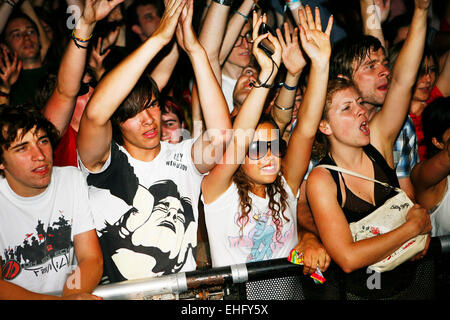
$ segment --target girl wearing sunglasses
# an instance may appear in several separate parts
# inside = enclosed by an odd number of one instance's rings
[[[296,210],[296,196],[310,159],[311,150],[325,101],[326,85],[328,80],[329,60],[331,50],[329,38],[333,20],[328,21],[326,31],[322,32],[319,9],[315,13],[315,20],[309,6],[305,15],[301,14],[300,38],[301,43],[311,62],[308,86],[298,114],[298,124],[292,134],[287,148],[274,121],[263,113],[264,104],[271,86],[274,82],[281,60],[282,48],[277,38],[269,33],[258,36],[258,30],[265,17],[259,17],[253,12],[253,54],[261,68],[258,78],[258,82],[251,90],[238,113],[233,124],[234,135],[224,155],[222,163],[217,164],[202,181],[202,196],[213,266],[217,267],[236,264],[287,257],[292,249],[298,245],[298,236]],[[276,50],[270,58],[257,45],[264,39],[269,40]]]

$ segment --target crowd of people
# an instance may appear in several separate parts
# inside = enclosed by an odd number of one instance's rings
[[[425,299],[431,282],[420,278],[431,237],[450,235],[450,50],[450,3],[428,0],[351,0],[337,7],[337,1],[301,0],[282,1],[242,0],[3,0],[0,6],[0,260],[0,299],[103,299],[91,293],[98,285],[286,257],[294,250],[303,256],[304,267],[300,279],[318,270],[326,274],[327,286],[304,286],[305,294],[313,299]],[[414,203],[400,227],[369,239],[354,241],[349,224],[368,216],[396,194],[393,188],[401,188]],[[419,235],[428,235],[425,249],[393,270],[381,273],[382,286],[375,289],[367,285],[368,267],[392,254],[407,241]],[[278,299],[287,288],[270,289],[271,299]],[[345,169],[372,179],[366,180],[329,166]],[[372,180],[390,184],[386,188]]]

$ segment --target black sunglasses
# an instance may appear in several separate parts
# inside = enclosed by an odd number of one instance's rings
[[[260,141],[260,140],[250,143],[247,155],[250,159],[254,160],[258,160],[264,157],[267,153],[269,148],[270,148],[272,154],[277,157],[281,158],[285,155],[287,147],[286,142],[282,139],[276,139],[278,140],[266,141]]]

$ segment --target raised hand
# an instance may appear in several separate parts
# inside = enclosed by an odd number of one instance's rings
[[[305,6],[305,12],[302,10],[299,11],[300,30],[300,37],[302,46],[312,62],[325,63],[329,60],[331,53],[330,37],[333,21],[333,16],[330,16],[325,32],[322,32],[322,28],[319,8],[316,6],[315,13],[315,18],[314,20],[310,6]]]
[[[281,46],[282,50],[282,61],[289,73],[296,75],[300,73],[307,63],[303,55],[299,45],[298,34],[298,28],[294,28],[292,35],[291,35],[288,23],[284,23],[284,39],[280,29],[276,29],[277,36]]]
[[[89,65],[94,71],[96,75],[96,79],[99,80],[105,71],[105,68],[103,64],[104,60],[110,52],[111,50],[108,45],[106,50],[102,50],[102,46],[103,40],[100,36],[97,41],[97,43],[92,49],[90,53],[89,60]]]
[[[92,24],[97,22],[103,19],[118,5],[125,0],[86,0],[84,8],[82,17],[87,24]]]
[[[200,46],[200,42],[199,42],[192,25],[192,21],[194,9],[194,5],[193,0],[188,0],[186,7],[183,10],[180,16],[176,32],[177,41],[179,45],[182,49],[188,53],[195,49],[196,47]]]
[[[258,17],[258,16],[255,10],[253,13],[253,28],[252,35],[253,39],[252,52],[261,68],[261,71],[259,77],[262,81],[268,82],[273,81],[278,70],[274,69],[279,67],[281,61],[281,57],[282,49],[280,43],[276,37],[269,33],[258,36],[258,32],[260,27],[262,23],[266,23],[267,19],[266,15]],[[258,46],[260,42],[265,39],[269,40],[274,48],[274,52],[271,57],[267,56],[265,52]]]
[[[161,19],[158,27],[155,31],[152,36],[156,37],[160,37],[168,43],[172,38],[178,23],[179,18],[186,4],[186,0],[166,0],[165,3],[165,10]]]
[[[19,76],[20,72],[22,68],[22,62],[18,58],[16,53],[14,53],[12,61],[10,60],[9,55],[9,50],[3,47],[1,47],[3,57],[0,57],[0,91],[7,93],[9,93],[12,86],[17,80]]]

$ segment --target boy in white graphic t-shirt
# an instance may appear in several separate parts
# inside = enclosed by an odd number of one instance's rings
[[[87,184],[81,172],[73,167],[53,167],[53,148],[59,136],[55,128],[38,110],[26,107],[13,108],[2,104],[0,112],[0,264],[2,271],[0,278],[0,299],[101,299],[91,293],[98,284],[102,273],[102,256],[89,205]],[[49,293],[61,293],[61,297]]]

